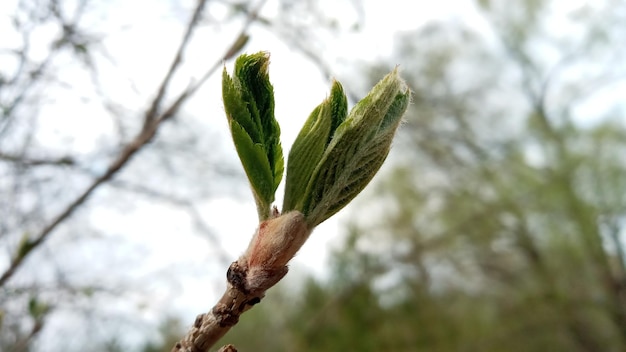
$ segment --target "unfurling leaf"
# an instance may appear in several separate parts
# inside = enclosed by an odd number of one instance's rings
[[[321,159],[334,134],[337,127],[345,120],[347,113],[347,99],[339,82],[333,81],[330,97],[325,100],[313,110],[291,148],[288,160],[283,213],[294,209],[302,209],[307,186],[317,165]]]
[[[353,108],[346,119],[334,117],[332,110],[334,95],[315,109],[297,139],[289,156],[288,183],[292,177],[294,183],[306,181],[306,189],[302,192],[303,184],[286,188],[286,210],[296,209],[305,215],[309,227],[313,228],[333,215],[350,202],[371,180],[387,157],[393,137],[410,100],[410,91],[395,69],[375,86],[370,93]],[[313,171],[308,177],[300,171],[291,171],[293,163],[298,167]],[[327,141],[323,146],[323,154],[319,156],[322,143],[315,138]],[[315,167],[309,164],[298,166],[305,163],[298,160],[307,160],[315,163]],[[330,139],[324,139],[327,134]]]
[[[289,156],[282,213],[297,211],[303,214],[308,228],[312,229],[347,205],[371,180],[387,157],[393,137],[410,100],[410,91],[395,69],[376,85],[369,94],[348,113],[346,96],[341,85],[334,81],[328,98],[313,110],[294,143]],[[269,57],[267,53],[262,52],[255,54],[238,56],[232,78],[225,70],[223,76],[223,100],[233,140],[251,186],[257,206],[259,221],[271,219],[271,206],[283,174],[284,164],[280,140],[280,128],[274,116],[274,97],[268,74]]]
[[[224,105],[235,146],[253,191],[260,220],[269,219],[271,205],[274,200],[276,190],[282,178],[284,167],[284,163],[280,139],[280,128],[274,116],[274,96],[268,73],[269,55],[263,51],[256,54],[239,56],[235,63],[234,73],[232,77],[224,70],[222,83]]]

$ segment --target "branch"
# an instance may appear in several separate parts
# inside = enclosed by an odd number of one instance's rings
[[[247,292],[236,278],[241,276],[232,274],[237,271],[239,267],[239,262],[233,262],[228,271],[228,285],[226,291],[216,305],[207,313],[198,315],[193,325],[185,337],[184,337],[172,348],[171,352],[188,352],[207,351],[237,323],[241,314],[249,309],[254,305],[260,302],[264,294],[251,294]]]
[[[195,86],[190,89],[191,93],[196,91],[220,66],[225,61],[235,56],[246,44],[249,38],[247,34],[248,29],[253,22],[257,21],[259,12],[268,0],[260,0],[256,7],[251,10],[247,13],[246,19],[239,33],[233,41],[231,45],[222,56],[220,61],[216,62],[200,79]]]
[[[9,162],[25,166],[41,166],[45,165],[64,166],[74,165],[75,163],[74,159],[69,156],[51,159],[37,158],[29,158],[24,156],[18,155],[8,154],[0,151],[0,160]]]
[[[200,18],[207,0],[199,0],[195,10],[187,26],[185,33],[177,51],[176,55],[170,66],[170,67],[160,86],[156,97],[155,97],[151,106],[146,113],[144,125],[144,129],[148,128],[156,117],[165,94],[171,80],[182,61],[184,51],[188,44],[192,34]],[[184,92],[179,98],[179,99],[186,95]]]
[[[34,340],[44,327],[44,322],[43,318],[39,318],[34,320],[35,321],[27,336],[24,337],[18,341],[16,343],[12,350],[13,351],[29,351],[29,346]]]
[[[231,344],[229,344],[222,347],[217,351],[219,352],[237,352],[237,349]]]
[[[193,325],[187,334],[172,348],[171,352],[196,352],[207,351],[238,322],[240,315],[262,300],[267,290],[279,282],[288,272],[287,264],[308,238],[311,232],[302,213],[294,211],[279,216],[276,210],[274,217],[261,223],[246,252],[236,261],[231,264],[227,272],[227,289],[216,305],[207,313],[198,315]]]
[[[277,182],[282,176],[282,152],[279,148],[268,154],[264,152],[272,149],[279,138],[279,129],[273,115],[273,94],[267,73],[268,55],[264,52],[251,55],[242,55],[236,60],[233,78],[225,72],[223,83],[223,100],[236,148],[256,199],[260,223],[245,252],[227,271],[227,289],[221,299],[208,313],[199,315],[187,335],[172,348],[171,352],[198,352],[207,351],[238,322],[240,315],[262,300],[267,290],[279,282],[288,272],[287,264],[306,241],[314,228],[346,206],[369,182],[381,166],[389,151],[390,144],[409,103],[410,91],[395,69],[385,76],[348,115],[347,99],[339,82],[333,82],[330,96],[315,109],[296,139],[289,154],[282,216],[276,207],[270,210]],[[250,106],[263,106],[264,109],[248,110]],[[252,122],[252,116],[263,124]]]
[[[207,0],[200,0],[189,22],[181,45],[171,66],[164,80],[159,88],[158,93],[146,115],[143,127],[136,137],[129,143],[109,166],[106,172],[95,180],[82,194],[71,203],[50,223],[25,245],[19,249],[17,254],[12,260],[9,266],[0,277],[0,287],[4,286],[22,264],[25,258],[43,243],[58,226],[70,217],[73,212],[78,208],[92,195],[95,190],[113,178],[128,162],[134,155],[153,139],[162,123],[169,119],[178,112],[182,104],[198,89],[196,85],[193,90],[188,89],[181,93],[175,101],[164,112],[159,113],[158,109],[164,97],[164,92],[169,84],[171,76],[180,64],[182,56],[192,32],[196,27]]]
[[[140,185],[117,180],[113,180],[110,184],[111,186],[125,189],[125,190],[163,201],[165,201],[179,207],[185,208],[188,215],[191,219],[195,229],[205,235],[205,236],[212,244],[219,262],[226,265],[231,261],[228,257],[226,249],[222,245],[217,237],[204,220],[197,208],[191,201],[168,194]]]

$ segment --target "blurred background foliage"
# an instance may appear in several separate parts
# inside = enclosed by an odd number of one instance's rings
[[[454,23],[435,23],[398,37],[394,58],[415,94],[392,154],[392,167],[356,213],[344,246],[335,252],[328,280],[310,279],[298,293],[276,298],[275,292],[226,339],[245,350],[292,351],[620,351],[626,349],[626,272],[624,232],[626,197],[626,122],[621,97],[593,104],[594,109],[578,109],[612,86],[624,86],[624,33],[618,24],[625,19],[624,4],[614,1],[597,8],[584,7],[566,17],[554,11],[556,2],[540,1],[500,2],[480,1],[481,11],[490,26],[479,31]],[[391,66],[383,64],[371,69],[372,81]],[[358,215],[378,212],[378,217]]]
[[[415,94],[383,174],[353,208],[344,241],[334,251],[325,277],[307,277],[299,286],[288,280],[269,292],[264,301],[242,317],[241,321],[223,340],[245,351],[626,351],[626,261],[624,235],[626,208],[626,123],[623,100],[626,72],[626,7],[622,1],[609,0],[579,4],[570,12],[566,1],[523,0],[514,2],[482,0],[475,2],[481,17],[478,27],[454,20],[427,23],[395,36],[395,50],[389,62],[359,62],[359,77],[341,80],[347,88],[362,84],[348,96],[362,96],[382,75],[397,64]],[[146,343],[143,352],[168,351],[189,324],[164,316],[159,340]],[[45,305],[32,298],[29,311],[33,321],[40,321],[47,311]],[[119,351],[126,349],[113,338],[92,350]],[[299,47],[325,70],[313,51]]]

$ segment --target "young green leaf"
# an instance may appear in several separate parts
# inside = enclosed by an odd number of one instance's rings
[[[340,82],[334,81],[331,90],[330,97],[326,99],[313,110],[296,139],[289,153],[283,209],[283,213],[295,209],[301,211],[306,189],[314,170],[321,159],[337,128],[345,119],[347,114],[347,99]]]
[[[410,91],[395,69],[376,85],[369,94],[354,107],[345,121],[338,126],[308,182],[301,211],[304,213],[311,228],[326,220],[348,204],[371,180],[387,157],[393,137],[410,100]]]
[[[235,63],[234,73],[232,77],[224,70],[222,83],[224,105],[235,146],[253,191],[260,221],[269,218],[271,205],[274,200],[276,190],[282,178],[284,167],[284,163],[280,139],[280,128],[274,116],[274,96],[268,73],[269,55],[264,52],[239,56]]]

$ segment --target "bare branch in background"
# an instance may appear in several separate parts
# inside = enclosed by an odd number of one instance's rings
[[[75,164],[75,160],[71,156],[67,156],[59,158],[52,159],[40,158],[31,158],[23,156],[13,155],[4,153],[0,151],[0,160],[17,164],[24,166],[36,166],[49,165],[66,166]]]
[[[231,260],[226,250],[222,245],[221,242],[214,232],[205,221],[202,215],[197,208],[191,201],[170,195],[161,193],[156,190],[136,184],[131,184],[117,180],[112,180],[110,183],[111,186],[120,188],[132,192],[144,195],[148,197],[157,199],[174,204],[186,210],[196,230],[207,238],[211,243],[220,264],[224,265],[228,265]]]
[[[9,182],[1,209],[15,216],[0,224],[0,236],[6,246],[5,264],[0,271],[0,290],[8,295],[0,301],[7,305],[29,296],[51,301],[57,298],[52,287],[69,289],[82,286],[68,269],[62,267],[68,264],[56,253],[59,241],[66,241],[65,234],[78,242],[112,235],[80,227],[84,217],[77,217],[75,213],[94,201],[94,193],[106,194],[113,189],[116,198],[121,192],[140,194],[178,207],[185,211],[195,231],[205,236],[212,244],[210,255],[226,265],[232,261],[195,203],[199,196],[186,197],[162,189],[157,185],[148,186],[125,181],[130,162],[140,151],[150,150],[155,155],[162,151],[154,144],[165,122],[176,118],[181,109],[209,78],[222,66],[224,61],[235,57],[248,42],[250,26],[262,20],[259,15],[267,0],[253,1],[240,5],[226,3],[234,8],[240,7],[245,17],[239,31],[223,55],[179,92],[171,92],[172,85],[182,73],[183,63],[209,1],[203,0],[197,2],[179,43],[175,54],[147,107],[132,112],[140,116],[138,120],[109,97],[98,76],[96,50],[115,65],[114,59],[100,45],[100,38],[83,29],[80,20],[90,6],[86,0],[68,4],[62,1],[50,0],[43,6],[32,6],[26,1],[21,2],[23,19],[16,21],[16,32],[23,37],[22,47],[8,54],[18,59],[19,68],[0,78],[0,89],[3,94],[0,104],[0,170]],[[115,151],[110,153],[105,149],[83,150],[68,151],[74,136],[64,132],[58,134],[69,139],[50,142],[39,135],[49,133],[38,125],[49,115],[43,108],[54,107],[56,98],[51,87],[72,90],[73,81],[58,73],[67,58],[78,64],[80,74],[88,73],[95,92],[79,93],[75,102],[88,104],[94,96],[102,102],[104,111],[109,113],[119,134],[119,142],[111,143],[108,134],[103,144]],[[55,32],[41,58],[29,51],[31,45],[38,51],[32,33],[51,24]],[[26,263],[36,253],[46,255],[46,271],[50,272],[54,284],[27,277],[31,266],[41,264],[32,258]],[[36,329],[15,328],[22,340],[18,345],[28,349],[44,325],[40,324]],[[92,283],[72,294],[90,296],[95,292],[106,294],[107,287]],[[329,65],[311,51],[307,56],[329,77]],[[10,319],[20,321],[18,303]],[[223,176],[223,165],[218,165],[211,170]],[[143,165],[143,155],[131,165]],[[62,312],[64,308],[54,305],[54,313]],[[174,167],[168,177],[180,171]],[[89,208],[95,214],[102,208]],[[224,346],[225,350],[235,350],[232,346]]]
[[[177,69],[193,32],[197,25],[207,1],[200,0],[197,5],[187,25],[186,31],[180,46],[165,78],[161,84],[150,108],[146,113],[144,123],[141,131],[121,152],[118,156],[109,166],[106,172],[99,177],[79,196],[26,244],[22,247],[23,251],[18,252],[13,258],[9,266],[0,277],[0,286],[4,286],[30,253],[41,245],[55,229],[69,217],[79,207],[85,202],[96,189],[107,182],[125,166],[134,155],[153,139],[162,123],[168,120],[176,114],[182,105],[197,89],[199,85],[194,86],[193,89],[188,89],[179,94],[178,98],[163,111],[159,108],[164,98],[164,93],[168,87],[172,76]]]

